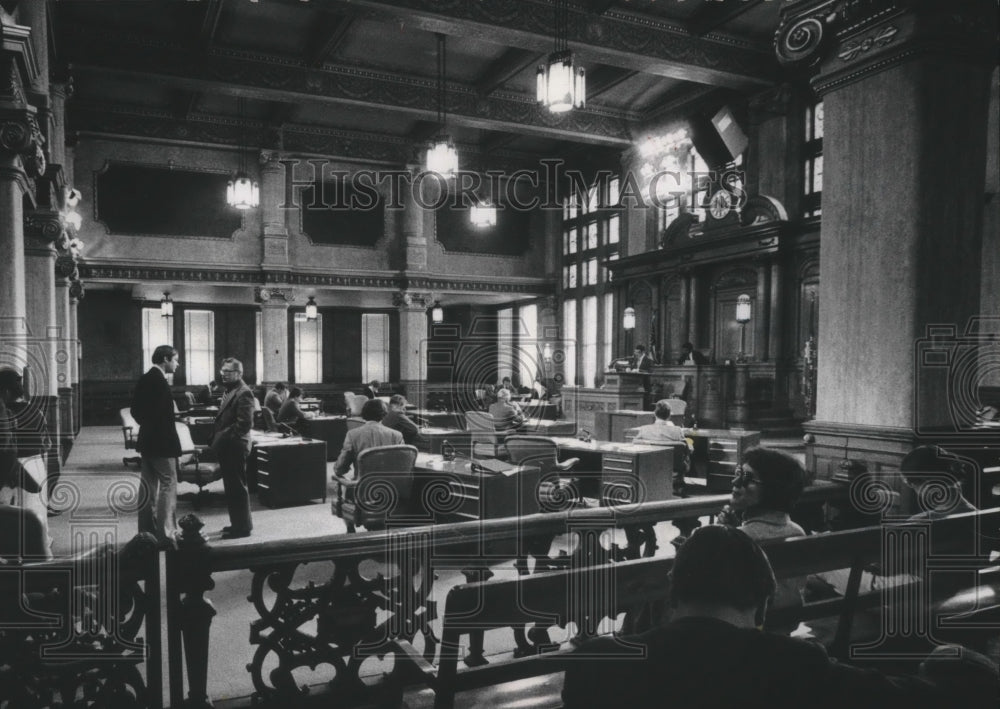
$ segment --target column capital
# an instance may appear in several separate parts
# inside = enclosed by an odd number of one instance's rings
[[[46,142],[38,123],[37,113],[35,107],[27,106],[19,109],[0,109],[0,156],[7,157],[19,156],[25,172],[30,178],[37,178],[45,173],[47,161],[42,146]]]
[[[811,82],[817,93],[822,94],[917,57],[935,55],[985,65],[996,62],[995,40],[997,20],[995,4],[989,0],[955,0],[945,3],[928,0],[811,0],[783,8],[781,21],[775,35],[775,50],[779,62],[791,69],[809,68],[822,64],[824,69]]]
[[[279,287],[267,285],[263,286],[259,286],[255,288],[255,300],[264,307],[281,307],[286,308],[296,300],[296,296],[293,289],[285,287]]]
[[[65,228],[59,212],[49,209],[39,209],[26,212],[24,216],[24,236],[28,237],[27,244],[29,248],[37,247],[50,248],[64,237]]]
[[[79,276],[76,259],[70,253],[60,253],[55,260],[55,273],[57,277],[56,283],[60,286],[66,286],[72,280],[77,280]]]
[[[84,298],[85,292],[84,282],[80,279],[70,281],[70,290],[69,292],[71,300],[71,304],[76,304]]]
[[[431,305],[432,301],[430,293],[419,292],[403,290],[393,293],[392,298],[393,306],[401,310],[418,311],[426,311]]]

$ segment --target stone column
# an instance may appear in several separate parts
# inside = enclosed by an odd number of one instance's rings
[[[417,199],[412,186],[412,181],[402,185],[402,201],[403,205],[402,226],[402,237],[405,254],[405,260],[404,269],[408,271],[427,271],[428,241],[424,231],[425,211]],[[406,166],[412,177],[419,172],[421,168],[415,165]],[[429,181],[425,180],[420,184],[427,185]]]
[[[65,107],[66,98],[70,93],[70,85],[66,83],[51,83],[49,87],[51,102],[51,113],[52,117],[48,142],[49,158],[54,165],[66,166]]]
[[[71,256],[61,254],[56,261],[55,297],[56,311],[56,318],[60,331],[60,337],[55,355],[56,363],[56,373],[59,401],[61,447],[62,462],[65,462],[74,442],[76,426],[74,415],[72,379],[72,360],[75,356],[75,343],[71,340],[70,313],[69,277],[77,268]]]
[[[689,341],[693,341],[691,329],[690,297],[691,283],[691,276],[690,272],[684,272],[682,276],[680,295],[681,324],[683,341],[671,343],[676,347],[678,354],[682,345]]]
[[[82,422],[81,377],[80,361],[82,357],[82,349],[79,337],[78,320],[78,305],[84,294],[83,282],[78,279],[70,281],[69,292],[70,297],[69,316],[69,337],[71,345],[70,361],[70,376],[72,391],[73,407],[74,435],[78,435]]]
[[[272,294],[269,299],[261,304],[261,319],[263,350],[263,372],[259,374],[261,382],[289,381],[289,371],[288,312],[289,302]]]
[[[755,304],[753,316],[753,337],[752,350],[756,361],[767,361],[769,357],[768,348],[768,337],[770,314],[768,304],[768,289],[767,279],[769,272],[769,265],[761,260],[756,266],[756,287]]]
[[[771,262],[770,267],[769,301],[767,305],[769,312],[769,331],[767,339],[768,345],[768,359],[775,361],[783,360],[782,325],[783,321],[781,304],[782,294],[781,270],[780,263],[776,260]]]
[[[28,360],[25,365],[30,373],[32,402],[43,408],[52,442],[61,443],[57,353],[61,346],[62,335],[56,315],[55,271],[56,253],[53,243],[63,232],[58,213],[46,210],[27,214],[25,229],[28,237],[25,246],[26,312],[28,328],[27,351]],[[62,458],[60,451],[52,451],[48,458],[49,474],[58,474]]]
[[[426,293],[417,293],[404,291],[393,294],[393,305],[399,310],[400,330],[399,357],[400,367],[400,381],[409,396],[414,396],[414,392],[420,391],[426,381],[427,374],[425,342],[428,336],[428,323],[427,310],[431,304],[430,295]],[[425,406],[425,401],[412,401],[419,406]]]
[[[8,347],[21,351],[26,333],[26,309],[24,264],[23,195],[30,189],[19,160],[15,158],[7,158],[0,161],[0,251],[4,256],[0,261],[0,344],[6,359]],[[12,364],[23,366],[23,357],[13,356]]]
[[[48,2],[21,2],[18,7],[21,13],[20,20],[23,24],[31,28],[30,33],[30,40],[37,68],[37,74],[31,79],[31,89],[39,94],[47,95],[49,90],[48,33],[47,8]]]
[[[688,341],[692,342],[695,348],[703,351],[707,343],[701,341],[701,333],[703,330],[698,320],[699,314],[699,294],[700,280],[697,274],[691,273],[689,280],[689,284]],[[714,342],[713,348],[719,344]]]
[[[285,196],[286,182],[285,167],[280,160],[280,154],[275,151],[262,151],[260,156],[261,172],[260,206],[259,210],[262,223],[262,249],[261,266],[265,273],[272,271],[289,271],[288,248],[288,233],[285,210],[281,206],[286,204]]]
[[[990,71],[995,62],[996,6],[988,0],[958,0],[947,3],[847,3],[835,14],[820,13],[813,4],[799,3],[787,9],[775,38],[778,56],[787,62],[822,60],[820,73],[811,81],[825,103],[823,215],[822,219],[818,391],[816,421],[806,426],[815,439],[806,456],[824,478],[846,454],[892,467],[920,436],[934,438],[971,422],[976,376],[951,381],[956,363],[978,346],[977,335],[967,328],[979,311],[983,204]]]

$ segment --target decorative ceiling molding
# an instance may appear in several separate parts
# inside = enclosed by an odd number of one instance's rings
[[[370,67],[327,64],[320,68],[304,68],[297,59],[213,47],[203,53],[130,34],[90,28],[67,29],[63,50],[78,74],[93,71],[104,74],[110,72],[180,88],[278,101],[359,106],[381,110],[395,110],[418,118],[435,119],[438,113],[433,78],[409,76]],[[448,82],[447,99],[449,117],[455,124],[490,130],[499,130],[620,147],[631,146],[630,124],[640,116],[596,105],[561,115],[539,110],[534,96],[499,90],[485,97],[473,87]]]
[[[79,264],[80,276],[90,281],[196,283],[223,285],[267,286],[273,292],[269,284],[284,284],[292,286],[312,286],[351,289],[361,288],[394,291],[419,291],[548,295],[554,291],[554,285],[544,279],[516,282],[509,280],[502,282],[492,282],[482,279],[474,281],[448,277],[400,275],[316,273],[290,273],[281,271],[257,270],[195,269],[194,268],[84,262]]]
[[[570,48],[581,53],[585,60],[672,78],[743,89],[771,83],[779,77],[770,44],[750,42],[730,36],[715,33],[701,38],[691,36],[687,28],[657,17],[621,9],[608,9],[599,15],[571,3],[567,30]],[[550,51],[552,46],[553,10],[550,0],[480,0],[442,3],[438,0],[314,0],[313,4],[327,10],[376,20],[394,22],[404,21],[409,26],[426,31],[466,37],[538,51]],[[292,0],[279,0],[292,5]]]
[[[184,121],[167,110],[156,110],[75,100],[68,116],[69,132],[114,137],[139,138],[168,142],[234,148],[239,145],[240,126],[232,117],[194,114]],[[416,151],[422,147],[408,137],[285,123],[282,129],[282,154],[344,158],[354,162],[378,163],[399,166],[414,161]],[[513,171],[538,167],[538,157],[524,152],[488,149],[481,150],[467,144],[460,144],[466,169],[482,171],[491,170]],[[248,144],[264,145],[264,127],[251,124],[248,131]]]

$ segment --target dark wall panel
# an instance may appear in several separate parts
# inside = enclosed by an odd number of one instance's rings
[[[156,166],[112,163],[106,170],[95,177],[95,186],[97,219],[105,224],[111,234],[208,236],[228,239],[243,224],[240,213],[226,205],[225,199],[228,174],[163,168]]]
[[[216,308],[215,313],[216,358],[220,363],[223,358],[232,356],[242,361],[244,368],[244,380],[249,383],[258,383],[256,369],[256,311],[252,309],[223,309]]]
[[[497,225],[490,227],[476,227],[470,222],[470,210],[464,207],[454,208],[446,206],[435,211],[436,219],[436,238],[447,251],[516,256],[524,254],[531,246],[531,213],[508,207],[497,210]]]
[[[134,381],[151,364],[142,362],[142,343],[141,310],[138,303],[134,302],[129,294],[124,292],[90,291],[78,306],[78,323],[79,335],[82,345],[82,355],[80,375],[82,381]]]

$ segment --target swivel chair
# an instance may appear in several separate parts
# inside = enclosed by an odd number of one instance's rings
[[[177,422],[175,425],[182,452],[175,462],[178,482],[189,482],[194,484],[199,488],[193,499],[193,505],[195,509],[200,509],[203,499],[209,494],[203,489],[206,485],[221,478],[221,470],[218,462],[210,462],[204,459],[208,454],[207,447],[198,447],[193,442],[189,428],[186,423]]]
[[[351,479],[335,476],[336,494],[333,513],[345,521],[348,533],[354,533],[357,526],[363,526],[370,531],[384,529],[388,519],[393,516],[405,516],[411,509],[411,493],[413,486],[413,469],[417,455],[417,448],[411,445],[389,445],[369,448],[358,454],[354,465],[355,477]]]
[[[136,448],[139,425],[131,414],[129,407],[120,409],[120,419],[124,442],[125,450],[135,450]],[[141,463],[141,455],[130,456],[126,455],[122,459],[124,467],[132,463],[138,465]]]

